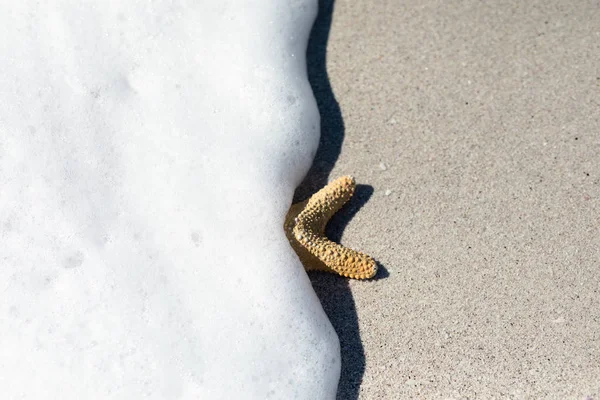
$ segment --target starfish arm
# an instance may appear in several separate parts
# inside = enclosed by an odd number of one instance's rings
[[[308,251],[295,237],[293,232],[298,214],[304,209],[308,201],[308,200],[292,205],[287,215],[284,227],[287,238],[300,260],[306,271],[316,270],[336,273],[315,256]]]
[[[301,259],[308,259],[311,266],[306,269],[319,269],[337,273],[344,276],[356,279],[365,279],[373,277],[377,271],[377,266],[374,260],[367,255],[353,250],[331,241],[324,234],[325,227],[330,218],[350,199],[354,192],[355,182],[352,177],[344,176],[333,181],[314,195],[304,204],[298,205],[302,209],[293,220],[292,225],[290,220],[286,221],[286,232],[293,225],[292,233],[295,240],[289,239]],[[298,244],[301,250],[297,250]],[[288,239],[292,236],[288,234]],[[294,213],[299,210],[296,208]]]

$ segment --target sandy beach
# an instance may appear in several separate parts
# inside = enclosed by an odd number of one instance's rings
[[[355,199],[330,223],[329,236],[375,257],[383,268],[373,281],[349,281],[325,274],[311,273],[312,282],[341,340],[343,364],[338,399],[474,399],[495,398],[596,399],[600,397],[600,14],[597,2],[541,1],[393,1],[323,1],[309,47],[309,73],[322,115],[322,140],[313,169],[296,195],[299,199],[340,175],[353,174],[359,185]]]

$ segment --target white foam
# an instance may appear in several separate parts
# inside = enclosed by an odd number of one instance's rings
[[[283,234],[282,223],[295,188],[308,170],[318,144],[319,128],[318,111],[306,76],[305,47],[317,7],[316,0],[283,1],[269,0],[110,2],[97,0],[92,2],[23,0],[4,5],[0,21],[0,235],[0,389],[3,398],[121,399],[152,398],[248,399],[334,399],[340,370],[339,344],[306,275]]]

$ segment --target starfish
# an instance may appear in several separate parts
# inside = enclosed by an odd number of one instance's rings
[[[343,176],[331,182],[307,200],[299,203],[293,204],[287,214],[284,226],[287,238],[306,270],[317,270],[330,272],[354,279],[367,279],[373,277],[377,271],[377,266],[374,260],[370,256],[353,250],[331,241],[326,237],[324,231],[328,221],[353,195],[355,187],[355,179],[350,176]]]

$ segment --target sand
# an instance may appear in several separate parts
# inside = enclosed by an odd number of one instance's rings
[[[600,391],[600,8],[597,1],[450,1],[420,0],[398,1],[338,0],[321,2],[321,14],[314,29],[309,50],[309,71],[322,116],[322,143],[311,173],[296,195],[299,199],[339,175],[354,174],[359,185],[356,197],[329,226],[329,236],[375,257],[383,268],[374,281],[349,281],[327,274],[311,273],[312,282],[341,340],[343,362],[339,399],[425,399],[498,398],[599,399]]]

